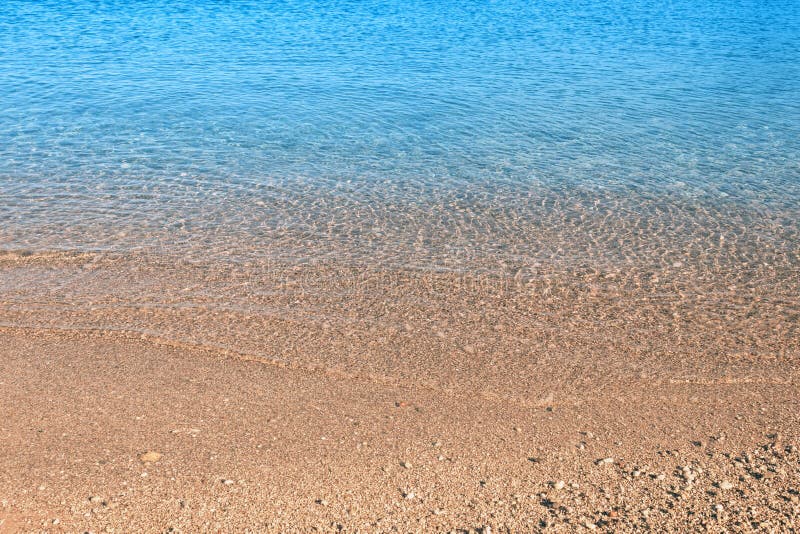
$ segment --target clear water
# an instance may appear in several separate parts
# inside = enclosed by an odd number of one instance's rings
[[[509,1],[172,1],[4,0],[0,5],[0,249],[148,251],[227,260],[262,256],[306,260],[329,259],[420,267],[563,265],[631,269],[693,264],[701,274],[773,266],[796,282],[800,236],[800,6],[796,0],[629,2],[587,0]]]

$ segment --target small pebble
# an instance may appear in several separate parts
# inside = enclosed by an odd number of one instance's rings
[[[718,484],[718,487],[722,490],[728,490],[733,489],[734,485],[731,483],[727,481],[723,481]]]
[[[162,458],[162,454],[154,451],[149,451],[144,453],[139,456],[140,461],[147,463],[157,462]]]

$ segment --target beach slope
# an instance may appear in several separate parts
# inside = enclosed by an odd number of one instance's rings
[[[546,395],[528,402],[467,389],[404,386],[320,369],[294,368],[243,355],[177,345],[132,335],[5,328],[0,334],[0,531],[275,531],[455,531],[511,532],[592,530],[685,529],[787,531],[800,520],[800,455],[798,445],[800,402],[796,370],[787,364],[759,365],[758,379],[654,381],[632,373],[609,384],[585,368],[582,386],[566,395]],[[542,383],[564,369],[542,369]]]

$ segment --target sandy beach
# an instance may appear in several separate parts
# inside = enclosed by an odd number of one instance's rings
[[[754,296],[730,293],[714,307],[650,299],[615,276],[582,287],[532,280],[505,283],[445,274],[388,272],[346,276],[323,269],[250,270],[245,293],[259,307],[236,308],[236,276],[218,272],[176,299],[196,267],[159,264],[108,257],[5,255],[0,356],[0,521],[7,532],[249,531],[254,532],[486,532],[688,530],[789,532],[800,519],[800,402],[791,306],[780,307],[780,284]],[[207,298],[200,306],[201,294],[226,294],[224,309]],[[682,305],[694,314],[692,321],[680,320]],[[42,280],[60,280],[56,291]]]
[[[289,369],[261,362],[112,335],[82,335],[5,329],[2,333],[2,462],[0,516],[5,531],[127,532],[131,531],[418,532],[476,531],[511,532],[594,530],[739,530],[790,531],[800,518],[797,380],[793,370],[776,368],[771,379],[752,382],[655,384],[632,376],[612,387],[588,379],[582,391],[554,405],[526,406],[465,391],[443,392],[430,388],[396,387],[323,373]]]
[[[609,2],[596,0],[408,1],[0,0],[0,533],[344,533],[733,532],[796,533],[800,528],[800,6],[798,0]]]

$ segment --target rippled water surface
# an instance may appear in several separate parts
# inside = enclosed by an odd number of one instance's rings
[[[226,261],[245,258],[332,259],[416,267],[523,266],[576,266],[625,269],[691,264],[713,276],[722,270],[778,268],[790,279],[797,274],[800,206],[800,5],[795,0],[634,2],[584,0],[467,2],[369,1],[50,1],[4,0],[0,6],[0,245],[8,250],[150,251]]]

